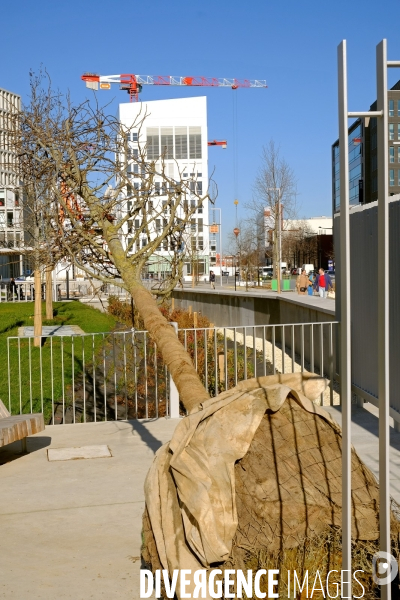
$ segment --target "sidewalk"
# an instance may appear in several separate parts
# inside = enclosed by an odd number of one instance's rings
[[[1,493],[0,516],[0,598],[6,600],[89,600],[139,600],[139,579],[141,535],[141,521],[144,505],[143,485],[146,474],[158,447],[172,436],[177,420],[160,419],[151,421],[115,422],[48,426],[45,431],[28,439],[29,454],[22,456],[12,453],[19,448],[16,443],[0,450],[0,487]],[[357,452],[374,473],[378,476],[378,445],[376,408],[366,404],[368,410],[353,405],[352,439]],[[47,449],[85,446],[107,444],[113,457],[57,462],[48,462]],[[391,429],[391,494],[400,503],[400,434]],[[341,421],[340,407],[327,408],[337,421]]]
[[[18,443],[0,450],[0,463],[15,458],[6,464],[0,464],[0,487],[1,493],[0,516],[0,598],[7,600],[62,600],[114,599],[139,600],[139,582],[141,531],[141,519],[144,507],[143,483],[155,452],[160,445],[170,439],[177,421],[160,419],[156,421],[116,422],[48,426],[44,432],[28,438],[28,455],[18,456],[12,454],[13,447],[19,451]],[[57,462],[48,462],[46,448],[74,447],[107,443],[113,457]]]

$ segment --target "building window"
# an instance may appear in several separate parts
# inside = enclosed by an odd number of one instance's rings
[[[396,149],[398,150],[397,154],[398,156],[397,161],[398,159],[398,163],[400,163],[400,146]]]
[[[134,142],[138,142],[138,134],[137,132],[133,132],[132,134],[131,132],[131,141]]]
[[[147,147],[147,158],[150,160],[157,160],[160,154],[159,139],[159,132],[158,128],[147,128],[146,133],[147,144],[146,149]]]
[[[400,122],[399,124],[398,122],[397,127],[398,140],[400,140]]]
[[[395,124],[391,123],[389,125],[389,140],[394,140],[394,125]]]
[[[389,178],[389,184],[391,187],[394,186],[394,169],[390,169],[389,172],[390,177]]]
[[[389,159],[390,163],[394,163],[395,161],[395,157],[394,152],[395,148],[393,147],[389,147]]]
[[[190,159],[201,159],[201,127],[189,127],[189,147]]]
[[[204,244],[203,239],[204,238],[200,237],[198,239],[198,248],[199,250],[203,250],[204,248]]]
[[[398,170],[398,181],[397,185],[400,186],[400,170]]]
[[[187,159],[188,157],[187,131],[187,127],[175,127],[175,159]]]
[[[398,100],[397,103],[397,116],[400,116],[400,100]]]
[[[389,117],[393,117],[394,115],[394,100],[389,100]]]
[[[203,219],[201,218],[199,218],[197,222],[197,227],[198,233],[203,233]]]
[[[174,155],[173,154],[173,129],[169,127],[162,128],[161,129],[161,152],[165,160],[166,159],[173,159]]]

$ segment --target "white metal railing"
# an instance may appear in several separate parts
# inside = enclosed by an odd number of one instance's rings
[[[48,423],[63,423],[160,417],[178,413],[178,407],[170,407],[175,395],[170,376],[159,351],[147,331],[130,330],[126,331],[66,336],[42,336],[40,347],[34,347],[32,337],[8,337],[7,342],[7,381],[0,385],[0,397],[7,398],[11,415],[39,411],[43,412]],[[178,336],[189,353],[204,385],[212,397],[235,386],[239,381],[269,374],[308,371],[327,376],[331,382],[320,402],[324,404],[340,404],[334,388],[334,346],[336,322],[319,323],[178,329]]]
[[[72,280],[67,283],[66,280],[56,280],[52,286],[52,296],[54,301],[61,301],[67,299],[72,299],[92,297],[107,297],[113,295],[123,298],[130,298],[129,293],[116,284],[102,284],[98,281],[80,280]],[[12,302],[14,303],[34,301],[35,294],[33,281],[16,281],[15,286],[5,282],[0,282],[0,302]],[[41,293],[43,300],[46,296],[46,285],[42,281],[41,288]]]

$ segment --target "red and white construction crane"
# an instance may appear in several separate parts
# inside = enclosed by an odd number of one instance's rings
[[[219,78],[194,77],[190,76],[183,77],[171,76],[146,76],[130,74],[107,75],[103,76],[92,73],[86,73],[81,76],[82,80],[86,82],[87,87],[95,90],[100,89],[106,90],[111,89],[111,84],[119,84],[121,90],[127,91],[130,97],[130,101],[138,101],[138,96],[142,89],[142,85],[169,86],[206,87],[230,87],[231,89],[246,88],[267,88],[266,81],[262,80],[235,79]]]

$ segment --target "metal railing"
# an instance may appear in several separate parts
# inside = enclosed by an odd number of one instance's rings
[[[108,420],[121,420],[141,418],[156,418],[178,413],[170,407],[173,397],[170,375],[157,347],[146,331],[131,330],[118,332],[63,336],[42,336],[40,347],[34,347],[33,337],[7,337],[7,381],[0,382],[0,398],[7,399],[11,415],[39,411],[44,412],[46,423],[71,423]],[[334,387],[334,347],[336,322],[298,324],[178,329],[178,336],[191,357],[198,374],[211,397],[235,386],[239,381],[269,374],[308,371],[327,376],[331,383],[320,402],[324,404],[339,404]]]

